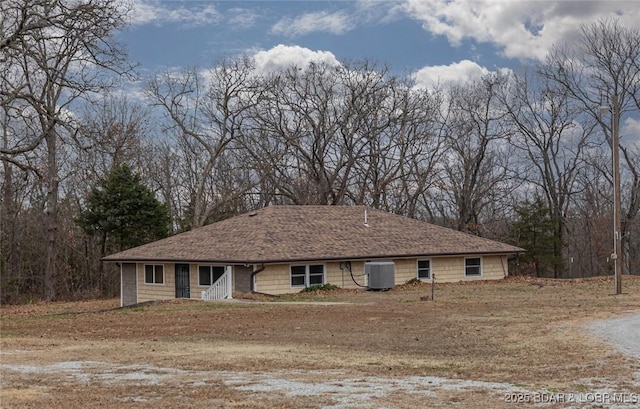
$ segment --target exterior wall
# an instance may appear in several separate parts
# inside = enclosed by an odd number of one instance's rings
[[[475,256],[471,255],[468,257],[480,257],[482,265],[482,275],[470,277],[465,276],[465,257],[458,256],[454,257],[437,257],[425,258],[431,261],[431,274],[435,274],[436,282],[452,282],[477,280],[500,279],[507,276],[507,257],[503,255],[493,256]],[[255,277],[256,291],[275,295],[300,292],[301,288],[290,286],[290,264],[267,265],[265,269]],[[298,264],[325,264],[325,283],[336,285],[343,288],[358,288],[352,279],[348,269],[339,267],[345,266],[339,262],[307,262]],[[417,278],[417,258],[409,259],[394,259],[395,269],[395,285],[401,285],[412,279]],[[351,267],[354,277],[359,284],[367,286],[366,277],[362,275],[364,271],[364,261],[352,261]]]
[[[147,263],[137,263],[135,268],[137,280],[133,281],[133,285],[122,283],[123,287],[123,293],[122,303],[124,300],[125,288],[135,287],[137,281],[137,303],[148,301],[167,300],[176,298],[176,276],[175,263],[157,263],[149,262]],[[193,300],[200,300],[201,292],[207,290],[209,286],[203,286],[199,285],[198,267],[201,263],[189,263],[189,279],[190,287],[189,298]],[[159,264],[164,266],[164,284],[148,284],[144,282],[144,266],[147,264]],[[252,290],[248,287],[252,269],[248,267],[249,271],[245,274],[241,273],[242,278],[247,282],[240,285],[247,286],[246,293]],[[238,266],[234,266],[234,278]],[[213,264],[205,263],[202,265],[217,265]],[[232,283],[235,285],[235,277]]]
[[[194,299],[201,300],[201,291],[206,291],[210,286],[207,285],[203,286],[199,285],[199,265],[205,265],[224,266],[226,269],[226,265],[222,264],[210,263],[190,263],[190,278],[191,288],[190,299]],[[232,291],[234,291],[234,284],[235,279],[232,279]],[[231,275],[235,276],[235,272],[234,270]],[[235,270],[235,268],[231,269]]]
[[[504,278],[508,276],[508,263],[507,256],[504,255],[500,256],[486,256],[482,258],[483,268],[483,279],[500,279]]]
[[[172,299],[175,299],[175,265],[172,263],[137,263],[136,267],[137,271],[138,293],[138,303],[149,301]],[[164,284],[145,284],[145,264],[160,264],[164,266]],[[191,295],[193,297],[194,288],[192,286]]]
[[[349,289],[356,288],[360,288],[354,281],[361,285],[368,285],[364,274],[364,261],[351,261],[351,271],[353,274],[353,280],[351,274],[345,263],[335,262],[330,262],[325,264],[325,283],[336,285],[339,287]]]
[[[137,303],[137,291],[136,268],[136,263],[123,263],[121,266],[121,306],[126,306],[133,305]]]
[[[464,257],[439,257],[425,258],[431,261],[431,274],[435,274],[436,282],[452,282],[474,280],[500,279],[507,276],[507,256],[481,256],[482,274],[476,277],[466,277],[464,271]],[[135,282],[131,279],[132,273],[126,276],[124,263],[122,273],[122,303],[129,302],[136,303],[155,300],[175,299],[175,263],[146,263],[148,264],[164,264],[164,284],[145,284],[144,269],[145,263],[136,263],[135,268],[137,277],[137,299],[132,298],[136,295],[130,288],[135,288]],[[274,295],[300,292],[301,288],[290,286],[290,264],[277,264],[267,265],[265,270],[255,276],[256,291]],[[325,268],[325,282],[344,288],[359,288],[353,280],[349,271],[342,262],[306,262],[298,264],[323,264]],[[417,258],[397,259],[392,260],[395,264],[395,284],[399,285],[417,277]],[[251,268],[237,265],[234,268],[233,291],[249,292]],[[202,291],[206,290],[208,286],[198,286],[198,264],[191,263],[190,267],[191,299],[200,299]],[[367,282],[364,272],[364,261],[351,261],[351,267],[355,280],[360,284],[366,286]],[[133,264],[130,265],[128,272],[133,270]],[[128,281],[124,280],[129,277]]]
[[[290,283],[290,264],[273,264],[271,265],[266,265],[264,270],[255,276],[255,291],[263,293],[276,295],[280,294],[293,293],[300,291],[296,288],[291,288]]]
[[[482,274],[479,276],[466,277],[464,271],[464,263],[465,257],[443,257],[431,259],[432,267],[432,274],[435,274],[435,282],[453,282],[462,281],[500,279],[507,276],[507,256],[499,256],[481,256],[482,270]]]
[[[295,293],[300,291],[301,287],[291,287],[290,276],[290,266],[293,264],[274,264],[266,266],[265,270],[255,276],[256,291],[263,293],[277,295],[282,294]],[[323,264],[325,267],[325,283],[336,285],[342,288],[360,288],[354,282],[348,269],[345,265],[339,262],[305,262],[303,263],[292,263],[295,265]],[[366,285],[366,280],[363,275],[364,269],[364,262],[360,261],[352,261],[351,267],[355,280],[362,285]]]
[[[391,261],[393,261],[395,265],[395,284],[398,285],[403,284],[412,279],[417,278],[417,259],[395,259]]]
[[[191,288],[190,299],[201,299],[201,292],[207,290],[209,286],[199,286],[199,275],[198,268],[199,264],[195,264],[191,263],[190,266],[190,280]]]

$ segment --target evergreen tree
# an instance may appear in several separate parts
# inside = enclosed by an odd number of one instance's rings
[[[101,236],[103,256],[112,251],[120,251],[168,236],[169,218],[166,207],[157,200],[151,190],[142,183],[138,175],[134,174],[127,165],[116,165],[106,177],[99,182],[98,186],[93,189],[89,196],[87,206],[78,219],[78,223],[87,234]]]
[[[556,254],[555,248],[561,239],[555,233],[557,224],[554,220],[548,207],[540,197],[536,197],[532,203],[528,201],[515,208],[519,219],[512,225],[512,237],[515,244],[527,250],[520,258],[522,264],[526,266],[525,273],[534,273],[537,277],[545,276],[554,276],[554,271],[562,269],[562,258]]]

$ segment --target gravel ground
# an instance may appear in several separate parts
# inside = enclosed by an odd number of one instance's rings
[[[622,352],[640,361],[640,313],[619,318],[597,321],[593,322],[588,325],[588,330],[598,337],[603,339]]]
[[[456,395],[478,393],[498,407],[510,407],[509,403],[519,403],[525,407],[555,407],[552,402],[566,402],[562,407],[568,409],[594,409],[604,407],[622,409],[638,407],[638,394],[615,385],[606,384],[602,379],[583,380],[583,384],[593,392],[533,390],[509,383],[489,382],[428,376],[387,377],[381,376],[354,376],[339,370],[284,370],[268,372],[219,371],[196,371],[150,365],[128,365],[91,361],[69,361],[46,365],[14,365],[0,364],[1,371],[35,375],[40,383],[46,377],[68,384],[89,385],[99,383],[107,387],[120,386],[133,386],[139,393],[125,397],[128,401],[149,402],[159,399],[156,395],[143,393],[144,386],[157,386],[172,387],[183,392],[199,388],[205,388],[220,382],[228,387],[241,391],[256,393],[255,398],[260,399],[262,393],[280,395],[287,399],[293,399],[299,396],[322,398],[330,396],[332,403],[318,404],[324,409],[371,409],[405,407],[392,404],[398,393],[414,395],[414,403],[430,397],[441,403],[436,407],[446,407],[459,399]],[[626,397],[624,402],[610,402],[608,397],[616,394]],[[471,398],[467,403],[475,401]]]

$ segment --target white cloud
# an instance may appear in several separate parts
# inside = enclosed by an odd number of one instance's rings
[[[228,11],[230,15],[228,19],[230,25],[234,28],[246,28],[254,26],[258,18],[258,14],[251,10],[242,8],[233,8]]]
[[[221,20],[221,15],[213,4],[205,4],[204,6],[187,8],[183,7],[175,8],[165,7],[161,2],[145,0],[135,0],[132,4],[133,8],[130,16],[132,25],[141,25],[153,23],[159,25],[166,23],[180,23],[190,27],[216,23]]]
[[[634,27],[640,19],[640,8],[635,1],[547,1],[525,0],[514,1],[496,0],[406,0],[403,5],[405,12],[413,18],[423,22],[423,27],[433,34],[446,36],[450,43],[457,46],[465,39],[471,39],[478,42],[495,44],[507,58],[544,59],[549,48],[555,43],[560,43],[577,36],[581,24],[589,23],[605,17],[618,17],[627,25]]]
[[[344,9],[337,11],[323,11],[306,13],[293,17],[283,17],[271,27],[271,33],[293,37],[300,36],[316,32],[321,32],[339,35],[354,30],[360,26],[384,24],[390,23],[405,17],[405,9],[399,3],[376,0],[358,0],[354,2],[337,2],[331,6],[338,4]]]
[[[621,144],[627,144],[634,145],[640,149],[640,119],[636,118],[628,117],[623,121],[621,128]]]
[[[491,72],[486,68],[481,66],[474,62],[467,60],[462,61],[448,65],[432,66],[423,68],[412,74],[417,86],[429,89],[433,89],[439,85],[443,86],[458,83],[477,80]]]
[[[132,9],[129,15],[131,25],[141,25],[153,22],[159,19],[160,10],[156,7],[146,3],[142,1],[136,1],[132,3]]]
[[[310,63],[325,63],[332,66],[336,66],[340,64],[333,53],[326,51],[313,51],[307,48],[296,46],[287,46],[280,44],[266,51],[258,51],[254,56],[257,70],[266,73],[277,71],[293,66],[304,68]]]
[[[341,34],[350,30],[353,26],[350,22],[348,16],[343,12],[330,13],[323,11],[321,12],[309,13],[303,14],[294,18],[287,17],[280,20],[272,26],[271,31],[273,33],[293,37],[308,34],[314,32],[325,32],[333,34]]]

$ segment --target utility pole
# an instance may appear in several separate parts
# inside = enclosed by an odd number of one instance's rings
[[[621,184],[619,162],[619,128],[620,108],[618,102],[618,94],[612,95],[610,111],[611,118],[612,142],[611,140],[612,154],[613,180],[613,251],[611,258],[614,263],[614,281],[615,289],[614,294],[618,295],[622,293],[622,271],[621,218]]]

